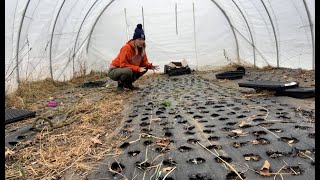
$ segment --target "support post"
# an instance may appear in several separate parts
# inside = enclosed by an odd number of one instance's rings
[[[143,5],[142,7],[142,20],[143,24],[142,24],[143,26],[144,32],[145,30],[144,18],[144,14]]]
[[[177,18],[177,3],[175,3],[175,15],[176,29],[176,35],[178,35],[178,31]]]
[[[196,27],[195,20],[195,12],[194,3],[192,4],[193,6],[193,19],[194,33],[194,46],[195,50],[196,64],[196,69],[198,72],[198,62],[197,53],[196,38],[196,30],[195,25]]]
[[[127,42],[129,40],[129,36],[128,27],[127,17],[126,12],[126,8],[124,8],[125,20],[126,28]]]

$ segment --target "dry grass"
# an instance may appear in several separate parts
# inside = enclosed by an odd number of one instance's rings
[[[101,79],[107,77],[107,73],[103,72],[99,72],[91,71],[88,75],[82,76],[77,76],[70,80],[71,83],[79,83],[79,82],[81,83],[87,81],[92,81]]]
[[[36,99],[44,98],[48,97],[60,87],[64,86],[68,84],[67,82],[61,82],[53,81],[50,79],[46,79],[41,81],[28,82],[22,81],[17,90],[12,94],[6,95],[5,98],[5,104],[6,108],[8,107],[25,108]]]
[[[260,91],[259,93],[259,91],[255,93],[245,93],[241,96],[245,98],[256,97],[261,97],[274,95],[276,93],[273,91]]]
[[[273,70],[277,68],[270,65],[268,65],[260,68],[257,68],[263,70],[269,71],[267,70]]]
[[[14,93],[5,95],[5,105],[7,109],[7,107],[26,108],[26,105],[29,105],[36,100],[45,98],[49,98],[52,94],[58,90],[67,88],[70,86],[82,83],[86,81],[92,81],[97,80],[103,78],[107,76],[106,73],[102,72],[97,72],[91,71],[88,75],[75,77],[69,81],[65,82],[53,81],[53,80],[49,78],[44,80],[38,81],[22,81],[19,86],[17,90]]]
[[[76,120],[69,125],[49,131],[46,127],[32,139],[24,142],[19,146],[10,149],[12,152],[6,155],[5,166],[6,179],[59,179],[68,169],[74,169],[79,174],[84,176],[101,160],[108,154],[113,154],[118,153],[116,147],[127,137],[120,137],[115,135],[115,128],[120,127],[121,113],[125,101],[133,92],[123,93],[120,94],[112,89],[104,88],[103,90],[97,91],[93,90],[88,94],[92,95],[103,96],[102,100],[95,102],[89,96],[84,96],[71,106],[59,106],[61,112],[73,111],[65,121]],[[31,107],[35,102],[54,96],[77,84],[87,81],[99,80],[105,76],[101,73],[91,73],[87,76],[83,77],[77,77],[68,82],[56,82],[48,80],[33,82],[24,82],[14,94],[6,97],[6,105],[9,107]],[[10,125],[5,127],[7,130],[15,126]]]
[[[235,71],[239,66],[240,68],[240,66],[245,68],[246,70],[249,69],[255,69],[252,65],[242,64],[236,64],[232,63],[234,64],[230,64],[223,66],[217,67],[213,69],[209,70],[202,71],[198,71],[197,74],[206,74],[208,72],[213,72],[228,71]]]
[[[85,100],[81,103],[81,109],[78,111],[84,111],[79,118],[79,120],[72,124],[49,132],[45,130],[37,134],[33,141],[30,141],[25,148],[19,150],[6,161],[6,177],[19,177],[19,171],[14,168],[17,164],[23,164],[26,178],[36,178],[53,177],[51,176],[57,177],[61,176],[69,166],[73,166],[78,170],[87,170],[91,169],[91,163],[101,160],[106,153],[110,153],[117,144],[117,143],[114,144],[108,140],[108,136],[113,132],[113,128],[119,126],[120,122],[115,121],[120,115],[122,100],[122,96],[117,96],[111,103],[109,99],[102,102],[97,105],[89,101]],[[91,140],[91,139],[100,135],[99,139],[103,145],[95,144]]]
[[[139,79],[144,79],[148,78],[155,77],[167,76],[165,73],[161,72],[162,73],[156,72],[155,73],[153,72],[151,73],[147,73]]]

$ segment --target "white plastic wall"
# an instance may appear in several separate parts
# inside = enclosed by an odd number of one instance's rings
[[[143,23],[146,36],[147,52],[149,61],[160,66],[162,71],[164,65],[172,61],[187,60],[191,68],[201,70],[214,68],[234,62],[256,65],[260,67],[268,65],[291,68],[314,69],[314,60],[310,25],[306,9],[303,0],[198,0],[101,0],[6,0],[5,9],[6,20],[5,35],[6,40],[5,59],[5,66],[6,91],[11,91],[17,88],[17,66],[18,66],[20,80],[37,80],[51,77],[50,66],[52,70],[52,77],[56,80],[68,80],[75,74],[85,69],[87,73],[91,70],[107,70],[110,63],[116,56],[121,48],[132,36],[137,23]],[[305,0],[310,13],[314,35],[315,30],[314,21],[314,0]],[[19,42],[18,64],[16,55]],[[249,26],[245,23],[244,16]],[[275,35],[277,38],[277,49]],[[254,51],[252,41],[255,45]],[[235,2],[240,9],[235,6]],[[25,16],[23,14],[26,7]],[[20,28],[22,18],[23,22]]]

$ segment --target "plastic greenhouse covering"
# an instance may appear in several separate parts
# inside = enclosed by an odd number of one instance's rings
[[[230,62],[253,65],[259,67],[269,66],[291,68],[314,69],[315,59],[314,55],[315,11],[315,0],[309,0],[160,0],[41,0],[5,0],[5,36],[6,40],[5,53],[5,81],[6,91],[11,91],[17,88],[19,82],[26,80],[32,81],[48,78],[61,81],[70,79],[74,75],[83,71],[90,72],[91,70],[106,71],[110,63],[116,56],[121,48],[132,36],[137,23],[142,23],[146,35],[147,53],[149,61],[160,66],[162,71],[164,65],[172,61],[186,60],[192,69],[205,70],[229,64]]]

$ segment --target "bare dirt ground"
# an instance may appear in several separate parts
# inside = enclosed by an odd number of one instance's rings
[[[63,83],[59,84],[50,82],[46,82],[45,87],[52,86],[52,90],[36,91],[35,89],[41,89],[37,85],[33,90],[34,85],[30,84],[13,98],[9,96],[6,100],[6,107],[26,108],[37,112],[37,117],[12,124],[6,125],[6,179],[85,179],[91,174],[99,169],[106,158],[111,157],[120,157],[124,150],[118,147],[131,136],[120,132],[128,119],[128,115],[132,112],[132,105],[147,103],[141,98],[137,100],[141,92],[137,91],[127,91],[120,93],[115,90],[116,83],[111,81],[103,75],[95,75],[80,79],[76,79],[68,83]],[[249,80],[272,80],[276,79],[286,81],[298,81],[301,86],[310,87],[315,86],[314,71],[310,71],[287,69],[256,69],[248,68],[246,74],[243,79],[235,80],[217,80],[214,75],[221,71],[193,72],[194,76],[198,77],[207,81],[208,83],[217,85],[233,91],[237,91],[245,98],[265,97],[268,98],[274,95],[265,93],[258,93],[251,89],[239,87],[237,83]],[[282,97],[274,97],[277,101],[314,113],[315,109],[315,105],[314,98],[302,99],[280,96]],[[161,78],[165,81],[166,75],[150,74],[138,80],[135,84],[140,86],[146,88],[154,84],[156,79]],[[105,86],[97,87],[80,87],[84,82],[102,80],[106,82]],[[37,127],[44,128],[38,132],[29,131],[32,122],[40,117],[44,118],[38,121]],[[13,141],[17,135],[24,135],[25,138],[19,140],[15,146],[7,145],[8,141]],[[168,90],[167,96],[171,96],[175,97],[179,95],[179,91],[175,90],[173,85],[172,91]],[[53,108],[46,105],[49,100],[54,100],[58,102],[58,106]],[[54,124],[53,131],[43,119],[48,117]],[[156,94],[152,96],[158,102]],[[234,70],[232,68],[223,70]]]

